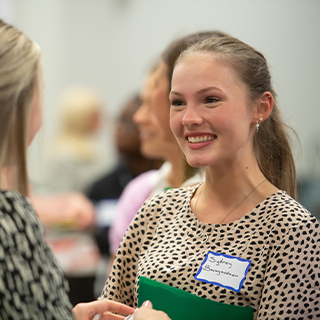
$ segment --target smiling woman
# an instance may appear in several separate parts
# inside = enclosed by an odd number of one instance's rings
[[[282,122],[266,60],[262,54],[240,40],[230,37],[213,37],[192,45],[183,52],[177,61],[173,72],[170,97],[171,109],[170,121],[172,130],[189,164],[193,166],[206,166],[206,178],[204,183],[189,187],[169,190],[147,200],[132,222],[120,246],[111,275],[106,285],[104,294],[114,300],[136,307],[138,303],[139,279],[143,276],[183,290],[203,298],[234,306],[245,306],[253,309],[253,319],[312,319],[320,316],[319,285],[320,243],[320,227],[316,219],[294,199],[296,195],[295,168],[285,124]],[[212,259],[229,263],[214,264]],[[184,307],[190,308],[187,302]]]
[[[199,43],[183,53],[178,62],[192,65],[187,60],[204,57],[203,63],[196,63],[197,67],[202,67],[202,81],[207,81],[210,73],[218,73],[222,80],[218,82],[220,86],[215,86],[214,74],[210,77],[209,85],[199,89],[199,93],[205,90],[214,90],[211,95],[206,92],[212,103],[206,103],[207,107],[219,105],[228,106],[230,112],[228,122],[236,121],[235,127],[239,128],[243,123],[243,117],[249,112],[251,132],[259,130],[259,134],[254,134],[252,141],[256,159],[260,169],[270,182],[279,188],[287,191],[292,197],[296,199],[296,177],[295,166],[289,142],[290,140],[287,130],[288,126],[283,122],[277,102],[276,95],[271,83],[271,76],[269,72],[267,62],[262,54],[250,47],[244,47],[243,43],[226,37],[223,41],[210,41]],[[231,100],[236,94],[241,95],[242,90],[242,102],[247,110],[243,113],[236,115],[237,110],[230,108],[230,104],[239,105],[235,100]],[[228,91],[232,81],[234,88],[233,92]],[[178,63],[175,70],[179,75],[179,63]],[[202,64],[206,64],[207,72],[203,72],[205,68]]]
[[[245,86],[234,71],[228,67],[213,59],[211,55],[207,53],[187,56],[178,62],[173,75],[173,84],[170,96],[171,102],[171,128],[177,139],[179,144],[191,166],[210,166],[231,168],[235,166],[243,166],[250,156],[254,159],[253,144],[253,136],[257,115],[250,109]],[[259,105],[259,118],[267,119],[272,109],[272,100],[261,96],[264,104]],[[268,96],[268,92],[263,95]]]

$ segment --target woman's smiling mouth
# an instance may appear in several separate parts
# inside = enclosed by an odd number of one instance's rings
[[[186,138],[188,146],[190,149],[195,150],[201,149],[206,147],[212,144],[217,138],[217,136],[213,134],[203,133],[197,132],[199,133],[192,133],[190,132],[186,134]]]
[[[216,139],[216,136],[214,135],[210,136],[212,135],[204,135],[200,136],[188,136],[187,138],[188,142],[193,143],[199,143],[209,141]]]

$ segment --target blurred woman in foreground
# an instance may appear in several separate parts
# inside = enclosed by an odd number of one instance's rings
[[[1,167],[0,216],[0,282],[0,319],[75,319],[93,319],[94,314],[108,311],[129,314],[133,312],[133,308],[111,301],[98,301],[86,304],[77,305],[73,310],[68,298],[68,286],[61,268],[43,237],[43,228],[28,198],[29,194],[26,164],[26,150],[40,127],[42,120],[41,108],[43,87],[41,53],[40,47],[14,27],[0,20],[0,163]]]

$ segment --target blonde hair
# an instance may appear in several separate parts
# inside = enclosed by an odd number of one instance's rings
[[[38,81],[40,69],[41,51],[38,45],[33,42],[19,30],[1,20],[0,21],[0,115],[0,160],[1,170],[5,167],[9,168],[10,183],[10,187],[15,189],[24,195],[28,195],[28,184],[26,164],[26,155],[28,132],[31,104]]]
[[[286,191],[292,198],[297,198],[296,173],[295,165],[290,143],[290,137],[288,129],[295,133],[292,129],[283,122],[280,110],[278,106],[276,95],[271,82],[271,77],[266,59],[261,53],[238,39],[231,37],[214,37],[192,45],[188,48],[180,55],[179,59],[185,56],[194,54],[196,52],[205,52],[212,53],[217,60],[232,67],[246,86],[247,88],[250,101],[253,101],[261,96],[265,92],[269,91],[273,95],[274,101],[273,109],[270,116],[260,124],[259,132],[255,134],[253,143],[255,155],[260,169],[267,179],[278,188]]]

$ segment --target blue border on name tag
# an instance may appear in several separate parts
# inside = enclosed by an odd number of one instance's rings
[[[199,269],[197,273],[194,278],[195,279],[204,282],[214,284],[233,291],[239,292],[242,286],[248,272],[251,264],[251,260],[249,260],[242,258],[229,255],[220,253],[217,253],[212,251],[208,251],[208,252]],[[222,256],[227,258],[245,262],[248,262],[248,264],[246,268],[244,273],[244,277],[242,279],[239,284],[239,288],[237,289],[236,289],[232,287],[226,286],[221,283],[217,282],[212,282],[205,279],[198,278],[197,276],[201,273],[203,265],[204,265],[207,260],[210,253],[214,255],[215,256]]]

